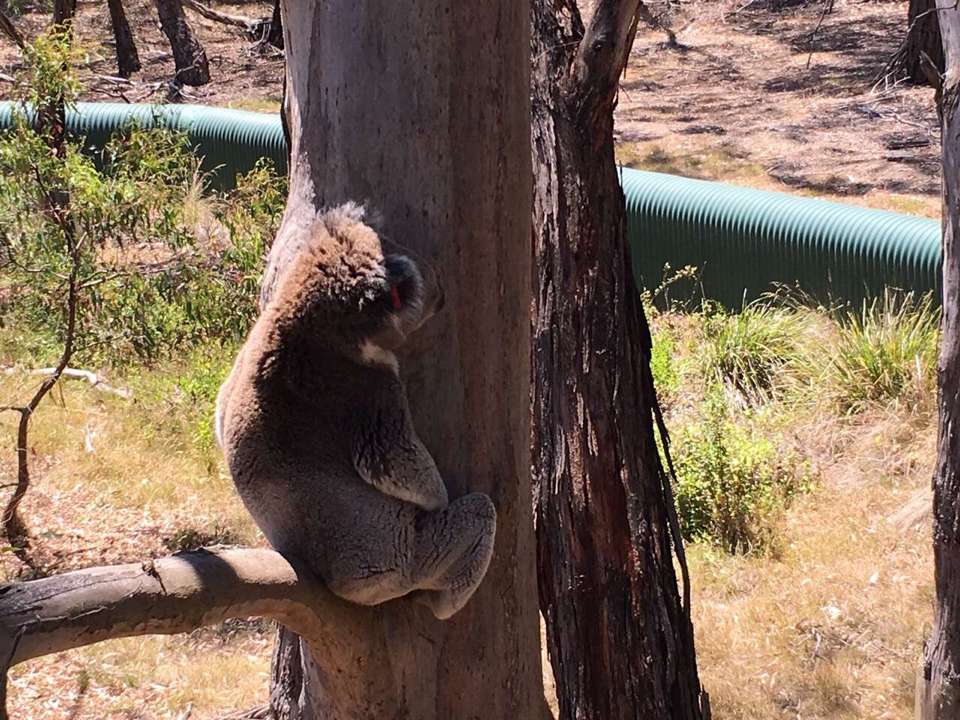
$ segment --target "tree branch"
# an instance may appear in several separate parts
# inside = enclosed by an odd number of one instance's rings
[[[0,658],[9,658],[6,669],[27,660],[115,638],[153,634],[172,634],[186,632],[236,617],[269,617],[307,636],[316,635],[316,626],[331,605],[346,605],[334,596],[303,566],[271,550],[240,548],[211,548],[133,564],[90,568],[38,580],[0,586]]]
[[[596,112],[612,112],[620,77],[624,70],[637,28],[639,0],[599,0],[576,52],[571,69],[571,90],[578,116],[584,119]]]
[[[254,19],[241,16],[228,14],[217,11],[195,0],[182,0],[184,6],[196,12],[200,15],[212,21],[241,29],[250,36],[257,39],[261,37],[270,20],[268,18]]]

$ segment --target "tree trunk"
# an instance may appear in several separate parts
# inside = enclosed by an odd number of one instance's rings
[[[655,398],[649,364],[651,341],[627,253],[624,198],[619,186],[613,151],[613,115],[618,84],[635,31],[637,3],[602,0],[595,6],[589,27],[584,29],[574,0],[533,0],[533,120],[535,284],[533,379],[533,448],[540,603],[547,622],[549,649],[558,691],[561,720],[694,719],[708,718],[709,710],[698,679],[688,601],[682,604],[673,565],[674,551],[686,572],[669,483],[662,469],[653,433]]]
[[[890,59],[878,78],[892,80],[906,80],[915,84],[926,84],[936,88],[940,85],[939,77],[944,71],[944,57],[938,15],[936,11],[936,0],[909,0],[907,32],[898,49]]]
[[[903,61],[904,77],[914,83],[935,85],[938,83],[931,82],[931,75],[935,76],[944,72],[944,56],[939,23],[935,0],[910,0],[908,10],[908,34],[904,42]]]
[[[54,0],[53,5],[53,23],[59,24],[73,19],[76,9],[76,0]]]
[[[284,49],[281,7],[280,0],[274,0],[274,5],[270,20],[269,30],[266,38],[266,42],[279,49]]]
[[[939,18],[947,71],[939,96],[942,137],[943,195],[942,219],[943,235],[943,304],[942,333],[938,372],[939,384],[939,429],[937,462],[933,479],[933,538],[936,599],[935,624],[925,647],[923,673],[918,686],[918,716],[923,720],[954,720],[960,716],[960,313],[960,160],[960,12],[952,0],[940,0]]]
[[[275,659],[272,707],[279,718],[395,718],[456,720],[472,717],[542,719],[543,711],[528,454],[530,259],[529,44],[528,3],[509,0],[439,5],[431,0],[286,0],[283,10],[287,67],[285,107],[291,142],[290,192],[286,212],[263,279],[268,292],[284,259],[296,251],[304,222],[320,208],[352,200],[367,200],[382,217],[382,232],[434,263],[443,280],[447,300],[443,311],[415,335],[401,361],[418,433],[434,456],[453,498],[472,490],[488,493],[498,508],[496,553],[484,583],[465,609],[444,624],[433,619],[425,609],[403,600],[378,607],[357,628],[382,644],[363,658],[363,682],[339,676],[355,654],[337,654],[285,633]]]
[[[161,25],[171,45],[176,67],[176,80],[184,84],[194,86],[204,85],[210,81],[209,67],[205,51],[189,27],[180,0],[155,0]]]
[[[122,0],[108,0],[108,4],[113,32],[115,37],[118,68],[118,76],[128,79],[134,72],[141,70],[141,64],[133,36],[123,7]]]

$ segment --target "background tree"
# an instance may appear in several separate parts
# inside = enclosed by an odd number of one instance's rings
[[[454,497],[470,489],[489,493],[499,510],[496,555],[485,582],[465,610],[447,623],[436,622],[425,608],[405,600],[370,610],[339,601],[275,552],[248,550],[194,553],[131,566],[96,568],[7,588],[0,598],[0,658],[14,662],[108,638],[153,632],[178,632],[238,615],[274,617],[291,629],[276,652],[271,707],[277,718],[459,718],[480,712],[491,717],[541,718],[545,712],[541,680],[529,472],[529,283],[530,279],[529,8],[525,2],[464,3],[444,13],[428,0],[398,4],[388,0],[299,1],[286,3],[287,108],[292,160],[288,205],[265,285],[297,248],[302,219],[324,206],[356,198],[375,198],[386,234],[433,261],[445,282],[447,306],[415,339],[403,364],[419,434],[432,451]]]
[[[76,11],[76,0],[53,0],[53,23],[60,24],[73,19]]]
[[[176,81],[183,84],[195,86],[204,85],[210,81],[209,66],[204,49],[193,33],[188,23],[180,0],[155,0],[161,26],[171,45],[176,67]]]
[[[926,84],[936,87],[938,83],[938,75],[944,71],[944,56],[936,0],[909,0],[908,5],[907,30],[902,43],[881,74],[881,78],[888,78],[894,81],[904,79],[916,84]]]
[[[689,603],[689,582],[668,479],[662,469],[653,432],[654,413],[658,413],[649,364],[651,340],[627,253],[624,198],[619,186],[613,148],[613,115],[619,83],[636,30],[639,2],[597,2],[587,28],[574,1],[533,0],[533,118],[535,289],[533,376],[533,448],[540,603],[547,622],[550,655],[557,684],[561,719],[700,718],[710,714],[698,680]],[[673,561],[675,554],[684,577],[685,601],[681,602]]]
[[[115,42],[119,77],[128,78],[134,73],[141,69],[141,64],[133,36],[123,7],[122,0],[108,0],[108,5]]]
[[[960,715],[960,567],[960,11],[952,0],[938,0],[940,24],[946,68],[938,96],[942,138],[943,203],[942,208],[943,245],[943,303],[941,344],[938,369],[939,395],[939,429],[937,461],[933,479],[933,535],[936,601],[934,626],[925,647],[923,668],[918,689],[918,716],[923,720],[953,720]]]

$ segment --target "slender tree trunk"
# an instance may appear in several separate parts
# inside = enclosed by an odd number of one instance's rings
[[[367,200],[381,215],[383,233],[433,262],[443,278],[447,301],[443,311],[418,332],[401,361],[418,432],[434,456],[453,497],[471,490],[489,493],[498,508],[498,532],[494,559],[483,585],[465,609],[445,624],[434,620],[426,610],[405,600],[378,607],[358,629],[381,645],[363,659],[362,681],[343,682],[339,674],[350,660],[284,632],[275,660],[272,706],[279,718],[408,718],[412,720],[458,720],[469,717],[539,719],[543,717],[528,451],[530,261],[529,40],[527,3],[510,0],[439,5],[431,0],[286,0],[283,10],[287,68],[285,105],[291,143],[290,196],[264,282],[269,290],[279,265],[296,250],[304,223],[319,208],[351,200]]]
[[[209,67],[204,49],[194,35],[188,23],[180,0],[155,0],[161,26],[171,45],[176,67],[176,79],[183,84],[194,86],[204,85],[210,81]]]
[[[960,716],[960,313],[960,161],[960,12],[953,0],[939,0],[941,9],[939,13],[947,71],[939,96],[942,138],[943,192],[943,312],[941,345],[939,361],[939,431],[937,463],[933,480],[934,523],[933,528],[936,598],[935,624],[925,647],[923,672],[918,689],[918,716],[923,720],[954,720]]]
[[[108,0],[108,4],[115,41],[119,77],[128,78],[134,73],[141,69],[141,64],[133,36],[123,7],[122,0]]]
[[[273,10],[271,15],[269,29],[266,39],[267,43],[279,49],[284,49],[281,8],[281,4],[280,0],[274,0]]]
[[[53,23],[59,24],[73,19],[76,9],[76,0],[54,0],[53,5]]]
[[[904,76],[912,82],[919,84],[937,84],[931,82],[931,75],[943,74],[944,66],[944,56],[939,23],[936,8],[936,0],[910,0],[908,8],[908,34],[904,42],[904,52],[903,64]]]
[[[535,289],[533,380],[533,451],[540,602],[547,624],[550,655],[557,684],[561,720],[700,720],[710,714],[698,679],[689,609],[681,600],[674,569],[674,552],[685,569],[668,481],[661,467],[653,430],[655,398],[649,364],[651,341],[627,253],[624,198],[619,186],[613,151],[613,118],[618,82],[635,33],[637,2],[603,0],[595,5],[589,27],[583,28],[574,0],[533,0],[533,118]]]

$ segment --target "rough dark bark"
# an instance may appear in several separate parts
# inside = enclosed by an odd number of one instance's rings
[[[939,429],[937,461],[933,479],[933,538],[936,602],[934,626],[925,647],[923,669],[917,691],[918,717],[922,720],[954,720],[960,716],[960,11],[953,0],[939,0],[939,15],[947,72],[939,96],[942,137],[943,193],[943,301],[942,332],[938,371],[939,395]]]
[[[116,46],[116,52],[118,67],[118,76],[128,79],[133,73],[142,69],[134,38],[132,33],[123,7],[122,0],[108,0],[108,4]]]
[[[704,719],[710,714],[698,679],[688,601],[682,603],[674,570],[674,552],[685,570],[670,488],[653,438],[655,397],[649,365],[650,335],[632,275],[626,246],[624,198],[619,186],[613,151],[613,112],[620,78],[636,28],[638,2],[600,1],[585,29],[574,0],[533,0],[533,116],[535,291],[533,378],[533,448],[540,603],[547,622],[549,650],[557,686],[561,720]]]
[[[76,0],[54,0],[53,5],[53,23],[58,24],[63,23],[73,19],[76,9]]]
[[[176,70],[176,81],[186,85],[197,86],[207,84],[210,80],[209,68],[205,51],[193,33],[188,23],[180,0],[155,0],[162,29],[169,40],[174,57]]]
[[[881,73],[880,78],[894,81],[905,80],[911,83],[939,87],[939,76],[944,72],[944,57],[938,15],[936,8],[936,0],[909,0],[906,33],[902,42]]]
[[[282,19],[281,8],[281,4],[280,0],[274,0],[273,10],[270,18],[269,27],[266,38],[267,43],[279,49],[284,49]]]
[[[483,584],[466,608],[445,624],[436,621],[422,608],[404,600],[379,607],[362,630],[382,642],[380,651],[365,658],[366,684],[343,684],[337,673],[348,660],[284,633],[274,669],[274,711],[284,719],[328,718],[331,691],[344,701],[334,717],[432,720],[477,717],[530,719],[543,717],[528,453],[530,258],[529,46],[528,3],[509,0],[439,5],[431,0],[286,0],[283,11],[287,67],[285,112],[292,146],[288,205],[264,281],[268,289],[284,259],[296,252],[304,222],[319,208],[351,200],[366,200],[380,213],[383,233],[434,263],[443,280],[447,304],[412,340],[401,361],[418,433],[432,452],[454,498],[470,490],[488,493],[498,508],[498,531],[494,560]]]

